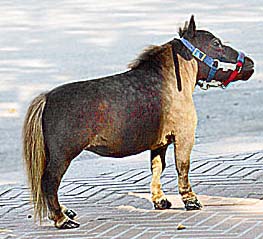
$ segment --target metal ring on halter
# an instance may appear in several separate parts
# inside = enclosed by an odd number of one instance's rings
[[[214,59],[213,66],[214,67],[218,70],[219,69],[220,61],[218,59]],[[215,64],[216,63],[218,64]]]

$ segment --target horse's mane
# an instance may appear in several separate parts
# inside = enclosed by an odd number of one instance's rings
[[[154,60],[154,57],[162,51],[167,45],[166,44],[161,46],[155,45],[151,45],[144,49],[139,55],[139,56],[128,64],[128,68],[133,69],[137,68],[137,67],[142,64],[140,63],[147,62],[150,60]],[[182,28],[180,27],[178,32],[180,37],[182,37],[187,31],[189,23],[186,21],[184,27]]]
[[[128,66],[130,69],[134,69],[138,67],[141,63],[146,62],[150,61],[148,60],[153,60],[156,55],[160,53],[163,49],[163,46],[151,45],[149,46],[143,50],[141,54],[139,54],[139,56],[130,63],[129,62]]]

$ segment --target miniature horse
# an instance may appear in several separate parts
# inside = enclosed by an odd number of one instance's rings
[[[197,119],[195,107],[193,101],[192,94],[197,84],[205,88],[212,86],[219,86],[224,87],[234,80],[248,80],[253,73],[253,61],[242,53],[222,44],[220,40],[208,31],[196,30],[195,22],[193,15],[189,24],[179,31],[180,39],[174,39],[164,45],[151,47],[144,51],[134,62],[129,65],[130,69],[126,72],[98,79],[65,84],[35,98],[29,108],[25,119],[23,131],[23,152],[34,205],[35,216],[41,220],[48,213],[49,218],[54,221],[57,228],[64,229],[79,227],[79,223],[74,220],[76,213],[61,205],[58,200],[58,190],[62,177],[73,159],[84,150],[91,151],[103,156],[120,157],[137,154],[147,150],[151,150],[152,176],[151,188],[153,205],[157,209],[167,209],[171,207],[171,203],[167,199],[161,188],[160,176],[165,167],[165,156],[168,145],[174,143],[175,152],[175,159],[178,176],[178,185],[181,196],[187,210],[194,210],[202,207],[191,187],[188,177],[190,162],[190,155],[194,142]]]

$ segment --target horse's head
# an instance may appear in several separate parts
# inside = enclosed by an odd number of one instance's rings
[[[216,37],[211,33],[207,31],[201,30],[196,30],[196,26],[193,15],[188,26],[186,22],[184,29],[179,28],[179,33],[181,40],[184,45],[198,60],[198,70],[197,81],[201,87],[206,88],[210,86],[227,86],[230,82],[238,80],[248,80],[254,72],[254,63],[250,58],[245,56],[242,52],[239,52],[232,48],[223,44],[220,39]]]

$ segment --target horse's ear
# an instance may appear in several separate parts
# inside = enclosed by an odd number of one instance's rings
[[[180,26],[179,31],[179,36],[182,37],[184,32],[182,28]]]
[[[182,30],[181,26],[179,29],[179,36],[182,37],[183,37],[183,36],[188,30],[188,21],[186,21],[184,26]]]
[[[190,37],[193,38],[195,36],[196,32],[196,26],[194,18],[194,15],[192,15],[190,21],[187,32]]]

